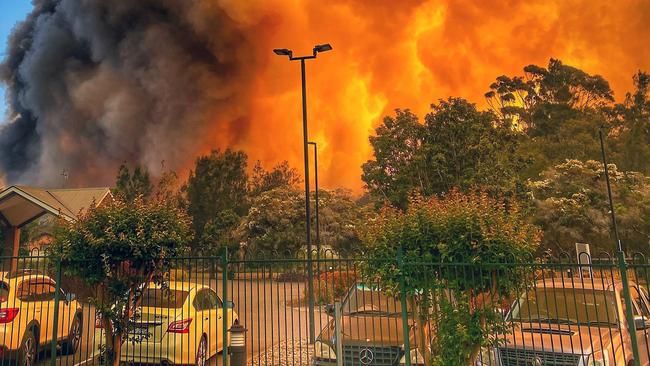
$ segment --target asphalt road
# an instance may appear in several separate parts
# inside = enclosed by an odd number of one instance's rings
[[[268,357],[264,350],[280,343],[291,344],[295,341],[308,339],[309,334],[306,287],[303,283],[279,283],[268,279],[264,280],[229,280],[227,287],[228,294],[227,299],[235,302],[235,308],[241,323],[247,328],[246,339],[247,352],[250,359],[256,359],[260,362],[262,357]],[[73,355],[67,356],[57,355],[55,365],[60,366],[73,366],[94,358],[93,344],[94,338],[94,308],[87,306],[83,310],[84,326],[82,340],[79,350]],[[315,319],[315,334],[318,335],[320,329],[328,323],[328,317],[317,308]],[[219,296],[223,297],[222,281],[212,279],[209,285],[218,292]],[[50,365],[52,360],[49,354],[42,353],[38,365]],[[221,365],[224,360],[219,356],[211,358],[209,365]],[[280,353],[293,351],[288,349],[279,349]]]

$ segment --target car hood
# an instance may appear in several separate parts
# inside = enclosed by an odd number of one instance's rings
[[[342,316],[341,321],[341,325],[344,344],[364,344],[382,346],[401,346],[404,342],[404,334],[403,323],[401,317],[387,316]],[[334,338],[334,321],[332,318],[326,327],[324,327],[318,339],[332,343]],[[409,337],[413,343],[414,338],[413,325],[412,321],[409,321]]]
[[[506,343],[503,347],[514,348],[523,348],[558,353],[590,354],[597,351],[609,348],[613,342],[620,342],[621,332],[615,327],[604,327],[586,326],[528,323],[518,323],[514,327],[505,337]]]

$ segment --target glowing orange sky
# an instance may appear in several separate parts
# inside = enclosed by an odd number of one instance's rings
[[[257,57],[240,60],[251,64],[250,102],[233,107],[233,115],[247,118],[246,128],[238,129],[236,123],[229,132],[216,128],[211,139],[217,146],[228,145],[246,150],[253,160],[260,159],[267,165],[286,159],[302,172],[302,142],[299,64],[276,56],[270,51],[274,48],[291,48],[298,54],[310,52],[314,44],[329,42],[335,49],[308,63],[308,104],[311,138],[320,144],[321,183],[325,187],[344,186],[359,192],[362,187],[360,165],[370,157],[368,137],[384,115],[391,113],[394,108],[409,108],[423,116],[431,102],[450,96],[460,96],[485,106],[483,95],[496,76],[521,74],[523,66],[533,63],[545,66],[551,56],[593,74],[601,74],[609,81],[619,101],[632,86],[631,77],[639,69],[650,70],[650,1],[380,1],[374,0],[326,1],[274,0],[257,1],[211,0],[204,3],[204,7],[221,6],[247,30],[247,41],[254,46]],[[234,116],[216,115],[215,126],[222,119]]]

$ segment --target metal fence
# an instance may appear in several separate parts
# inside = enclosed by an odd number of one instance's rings
[[[469,263],[405,263],[396,258],[392,264],[399,274],[419,273],[428,285],[408,292],[400,291],[410,279],[387,284],[371,274],[366,259],[319,258],[309,262],[303,259],[232,258],[218,257],[176,258],[162,285],[152,284],[143,289],[140,304],[124,329],[119,361],[128,364],[160,364],[368,366],[433,364],[440,365],[595,365],[647,365],[650,354],[648,343],[650,303],[646,286],[650,278],[649,263],[641,256],[625,260],[606,258],[582,265],[566,260],[510,264],[518,280],[505,286],[504,264],[479,266]],[[97,307],[112,309],[97,298],[97,289],[84,287],[82,279],[65,277],[65,266],[44,257],[4,258],[0,270],[0,364],[54,365],[101,364],[106,361],[106,327],[116,327],[97,315]],[[236,341],[232,325],[245,326],[245,342]],[[246,350],[243,364],[240,357],[229,357],[233,350]],[[510,287],[508,294],[500,289]]]

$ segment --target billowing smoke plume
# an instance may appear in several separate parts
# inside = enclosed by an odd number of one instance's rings
[[[171,167],[181,167],[196,156],[197,151],[209,145],[208,135],[218,139],[218,129],[229,136],[231,126],[243,131],[247,128],[246,93],[250,71],[246,67],[256,65],[242,31],[223,10],[206,2],[169,0],[123,0],[115,1],[93,0],[44,0],[38,2],[26,21],[14,29],[1,77],[7,82],[12,119],[0,132],[0,169],[10,181],[24,181],[47,185],[60,182],[62,169],[78,183],[109,183],[116,171],[114,167],[124,161],[143,164],[157,172],[163,159]]]
[[[10,119],[0,130],[0,170],[10,182],[58,185],[62,168],[68,170],[72,184],[109,184],[122,161],[146,165],[156,175],[164,159],[166,167],[186,172],[196,155],[217,147],[239,147],[266,164],[286,159],[294,166],[301,167],[300,84],[298,65],[270,53],[274,47],[291,48],[297,53],[309,53],[315,43],[331,42],[334,50],[307,64],[311,139],[318,141],[322,184],[361,188],[359,167],[369,156],[368,137],[382,116],[401,106],[425,114],[430,103],[448,96],[462,96],[483,105],[483,95],[496,76],[520,74],[523,66],[533,63],[545,65],[551,56],[609,80],[619,101],[631,87],[631,76],[639,69],[650,70],[650,2],[635,0],[608,2],[549,0],[477,1],[439,0],[250,0],[38,0],[30,17],[14,31],[1,76],[9,85]]]

